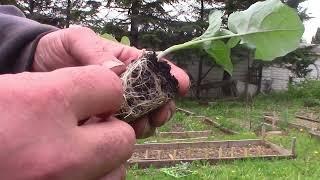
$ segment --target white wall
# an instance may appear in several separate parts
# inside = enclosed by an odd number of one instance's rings
[[[291,72],[287,69],[286,68],[274,67],[270,66],[272,67],[264,67],[262,73],[261,90],[264,91],[281,91],[286,90],[288,89],[288,85],[289,79],[291,75]]]

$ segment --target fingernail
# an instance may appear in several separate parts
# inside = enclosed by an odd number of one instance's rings
[[[109,60],[105,61],[102,65],[110,69],[118,66],[122,66],[126,65],[122,62],[118,60],[114,59],[113,60]]]

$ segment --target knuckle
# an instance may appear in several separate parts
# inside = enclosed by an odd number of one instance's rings
[[[102,66],[92,66],[92,68],[88,69],[87,73],[85,78],[87,79],[88,83],[93,83],[102,87],[104,92],[108,91],[109,92],[105,94],[108,94],[114,98],[118,98],[122,97],[123,93],[123,88],[121,79],[112,71]]]
[[[95,34],[95,32],[91,29],[87,27],[79,26],[75,27],[68,28],[72,31],[74,32],[72,33],[82,33]]]
[[[123,101],[123,94],[122,81],[114,72],[109,69],[102,66],[94,65],[89,66],[83,67],[80,69],[82,70],[76,69],[69,75],[73,76],[70,78],[72,86],[77,89],[81,89],[81,91],[86,91],[87,95],[95,98],[99,98],[98,103],[104,104],[103,108],[108,111],[114,111],[118,109],[121,105]],[[113,105],[111,106],[106,106],[107,102]]]

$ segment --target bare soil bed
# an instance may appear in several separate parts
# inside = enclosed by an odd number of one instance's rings
[[[308,129],[320,129],[320,123],[310,121],[306,120],[300,119],[297,118],[294,122],[294,124],[304,127]]]
[[[281,147],[266,141],[257,139],[252,140],[243,140],[221,141],[205,141],[199,142],[167,143],[163,143],[141,144],[135,146],[135,150],[130,160],[129,158],[129,164],[138,164],[138,166],[143,168],[151,166],[160,167],[168,166],[176,164],[182,162],[190,162],[198,160],[205,160],[211,163],[215,163],[224,160],[228,161],[231,160],[253,158],[290,158],[294,157],[293,151],[287,150]]]
[[[198,158],[202,158],[207,157],[205,158],[234,157],[247,157],[251,156],[270,155],[279,155],[279,152],[276,151],[269,147],[260,146],[256,145],[249,145],[242,147],[224,147],[220,148],[216,147],[208,148],[187,148],[173,149],[151,150],[138,150],[133,153],[131,160],[146,159],[153,159],[170,160],[179,159]]]

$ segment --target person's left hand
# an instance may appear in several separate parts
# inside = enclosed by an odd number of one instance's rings
[[[36,49],[33,66],[33,71],[38,71],[42,72],[51,71],[56,69],[74,66],[97,65],[102,65],[112,70],[119,75],[124,71],[126,66],[133,60],[137,59],[141,55],[142,51],[135,48],[123,45],[122,44],[104,39],[95,34],[91,29],[82,27],[72,28],[64,29],[49,33],[41,38]],[[156,127],[162,126],[167,121],[171,118],[175,110],[175,105],[173,101],[171,101],[156,110],[148,115],[131,123],[130,123],[135,130],[137,138],[144,138],[153,134]],[[179,83],[179,94],[184,95],[188,91],[189,85],[189,79],[187,74],[181,69],[169,62],[171,66],[171,73],[175,76]]]

